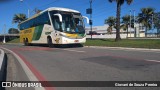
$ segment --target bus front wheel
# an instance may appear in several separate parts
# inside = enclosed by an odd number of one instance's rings
[[[52,40],[49,36],[47,39],[47,43],[50,48],[53,46]]]

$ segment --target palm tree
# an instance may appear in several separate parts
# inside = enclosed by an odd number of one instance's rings
[[[120,19],[121,5],[125,4],[123,3],[126,2],[128,3],[126,4],[130,5],[131,4],[133,0],[107,0],[112,3],[112,2],[116,2],[117,4],[117,9],[116,22],[116,37],[115,41],[117,41],[121,40],[120,33]]]
[[[128,36],[128,28],[130,27],[128,27],[130,24],[130,15],[126,15],[122,17],[122,23],[121,28],[124,28],[122,29],[127,30],[127,38]],[[134,28],[134,20],[132,15],[131,18],[131,28]]]
[[[34,10],[35,14],[37,14],[41,12],[42,10],[35,8]]]
[[[112,33],[112,29],[115,25],[116,21],[116,18],[112,16],[110,17],[107,19],[106,19],[104,23],[109,25],[109,27],[107,29],[108,33],[112,34],[110,33]]]
[[[122,17],[122,21],[123,25],[122,25],[125,30],[127,30],[127,38],[128,36],[128,26],[130,23],[130,15],[126,15]]]
[[[158,12],[154,14],[154,27],[158,29],[160,29],[160,12]]]
[[[11,22],[16,23],[20,23],[25,20],[27,19],[25,14],[20,14],[22,13],[18,14],[15,14],[13,18],[13,21]]]
[[[160,12],[158,12],[154,14],[154,28],[158,29],[157,30],[157,37],[160,37]]]
[[[151,22],[152,24],[152,16],[154,13],[154,9],[149,7],[147,8],[143,8],[141,9],[141,13],[138,14],[138,18],[139,16],[138,21],[138,22],[142,24],[146,29],[145,30],[146,34],[145,32],[145,36],[147,36],[147,30],[151,29],[152,25]]]

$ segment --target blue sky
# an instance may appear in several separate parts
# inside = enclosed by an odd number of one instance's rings
[[[20,2],[20,0],[11,0],[8,2],[0,2],[0,12],[1,10],[0,17],[0,33],[3,33],[4,25],[5,23],[6,25],[6,32],[8,32],[8,29],[12,27],[17,28],[17,24],[12,24],[12,19],[14,15],[14,14],[21,13],[25,13],[27,16],[27,12],[28,8],[32,11],[36,8],[43,10],[49,7],[62,7],[74,9],[79,11],[83,14],[82,15],[90,17],[86,13],[86,9],[89,8],[89,0],[23,0],[23,2]],[[104,19],[108,18],[110,16],[116,16],[116,3],[109,3],[108,0],[93,0],[93,26],[103,26],[104,24]],[[129,10],[134,10],[136,11],[136,15],[139,13],[141,8],[146,7],[154,7],[156,12],[160,12],[160,0],[134,0],[132,4],[130,6],[125,3],[122,7],[121,14],[121,16],[128,14],[129,14]]]

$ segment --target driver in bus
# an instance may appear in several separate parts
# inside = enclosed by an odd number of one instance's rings
[[[78,31],[79,19],[75,19],[75,32],[79,32]]]

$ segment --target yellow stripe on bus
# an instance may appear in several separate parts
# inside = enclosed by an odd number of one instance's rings
[[[33,36],[35,28],[36,27],[31,27],[33,28],[24,29],[26,30],[21,30],[20,35],[20,42],[23,42],[24,37],[25,39],[28,38],[28,43],[31,43],[32,41]]]
[[[70,34],[66,33],[66,36],[69,37],[74,38],[78,37],[78,34]]]

